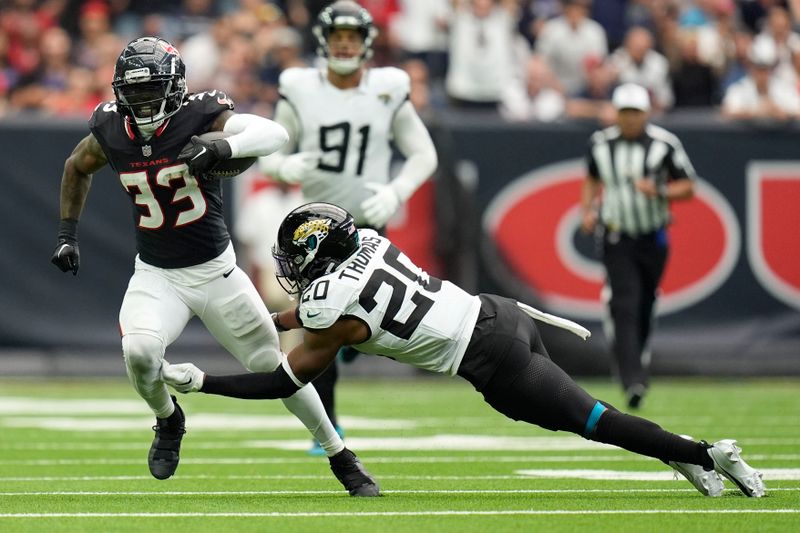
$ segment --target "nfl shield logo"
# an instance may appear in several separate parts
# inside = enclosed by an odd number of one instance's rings
[[[150,157],[152,153],[152,149],[150,145],[143,145],[142,148],[142,153],[144,157]]]

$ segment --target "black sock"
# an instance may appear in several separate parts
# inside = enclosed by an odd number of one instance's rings
[[[604,412],[599,420],[594,435],[590,438],[596,441],[615,445],[630,451],[659,459],[665,462],[672,461],[694,464],[702,466],[707,470],[712,470],[714,466],[712,460],[706,450],[707,445],[683,438],[678,435],[666,431],[656,424],[645,419],[623,413],[612,408]]]

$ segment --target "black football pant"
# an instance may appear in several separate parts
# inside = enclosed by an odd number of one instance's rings
[[[643,364],[642,357],[650,334],[657,291],[667,259],[668,251],[664,230],[633,238],[624,234],[607,231],[604,238],[603,259],[611,292],[609,307],[613,328],[612,350],[624,390],[638,384],[647,387],[649,379],[648,370]]]
[[[482,306],[472,337],[458,371],[459,375],[468,380],[493,408],[512,419],[535,424],[552,431],[563,430],[572,432],[589,439],[618,446],[633,452],[663,460],[691,463],[713,468],[710,458],[702,445],[666,431],[656,424],[645,419],[620,412],[607,403],[599,401],[586,392],[549,358],[534,321],[518,308],[515,301],[492,295],[480,295]]]

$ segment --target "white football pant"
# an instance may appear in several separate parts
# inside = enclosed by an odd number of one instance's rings
[[[148,265],[144,270],[137,266],[123,300],[119,317],[124,358],[129,379],[138,393],[149,405],[157,417],[168,417],[174,409],[167,387],[161,382],[159,371],[167,346],[177,339],[192,316],[198,315],[215,339],[250,371],[270,372],[276,369],[284,356],[280,349],[277,333],[268,311],[248,276],[236,265],[226,278],[220,275],[208,282],[192,286],[170,279],[156,268]],[[283,400],[287,408],[301,420],[330,456],[342,450],[344,446],[327,416],[316,390],[309,383],[291,397]]]

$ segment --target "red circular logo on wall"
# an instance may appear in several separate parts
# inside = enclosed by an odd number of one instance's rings
[[[600,296],[605,276],[600,258],[590,258],[578,251],[573,242],[580,223],[579,202],[581,188],[585,175],[585,162],[580,158],[546,166],[516,179],[502,190],[489,205],[484,216],[484,229],[494,241],[501,256],[511,270],[539,296],[547,306],[560,313],[587,318],[600,318],[602,311]],[[687,307],[711,294],[727,279],[739,255],[740,245],[739,225],[731,206],[712,186],[698,179],[695,198],[687,202],[675,202],[671,207],[673,222],[669,227],[670,255],[662,283],[658,311],[663,314]]]

